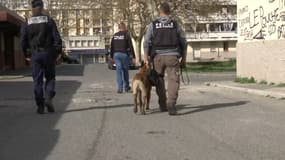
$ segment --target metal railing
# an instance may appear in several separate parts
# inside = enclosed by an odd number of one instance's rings
[[[187,40],[195,40],[193,41],[198,40],[229,40],[229,39],[233,40],[237,40],[238,38],[237,32],[236,31],[233,31],[229,32],[204,32],[190,33],[186,33],[186,36]]]

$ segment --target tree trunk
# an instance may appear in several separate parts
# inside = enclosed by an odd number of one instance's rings
[[[141,62],[142,58],[141,57],[141,40],[137,39],[139,40],[135,40],[135,48],[136,58],[137,62]]]
[[[143,36],[138,36],[140,37],[136,39],[135,41],[135,45],[136,59],[138,63],[139,61],[139,63],[143,60],[142,55],[142,44]]]

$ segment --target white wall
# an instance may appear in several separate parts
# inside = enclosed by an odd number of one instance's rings
[[[238,0],[238,26],[239,42],[249,42],[254,41],[263,37],[266,40],[270,40],[285,39],[285,0]]]
[[[268,82],[281,83],[285,83],[285,13],[285,0],[238,0],[238,30],[239,40],[237,50],[237,72],[238,76],[243,77],[253,77],[257,80],[260,81],[264,80]]]

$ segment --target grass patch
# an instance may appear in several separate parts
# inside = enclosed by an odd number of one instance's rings
[[[285,83],[281,83],[276,86],[278,87],[285,87]]]
[[[253,77],[249,78],[245,77],[237,77],[235,80],[236,83],[246,84],[247,83],[256,83],[256,81]]]
[[[188,71],[193,72],[226,72],[235,72],[236,70],[236,61],[228,61],[226,62],[204,62],[192,63],[188,63],[187,66]]]
[[[268,82],[264,80],[263,80],[259,82],[259,84],[266,85],[268,84]]]

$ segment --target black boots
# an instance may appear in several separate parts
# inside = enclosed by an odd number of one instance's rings
[[[46,107],[48,112],[50,113],[54,113],[55,111],[52,101],[52,99],[49,99],[45,101],[43,105],[38,105],[37,113],[40,114],[44,114],[45,112],[45,107]]]
[[[45,106],[47,107],[47,111],[50,113],[54,113],[55,111],[52,101],[52,99],[47,99],[45,102]]]
[[[165,107],[160,106],[159,108],[161,112],[167,112],[169,110]]]
[[[122,94],[123,92],[123,90],[119,89],[117,91],[118,94]]]
[[[39,105],[37,111],[38,114],[44,114],[44,105]]]

